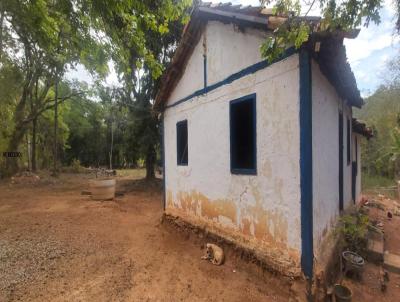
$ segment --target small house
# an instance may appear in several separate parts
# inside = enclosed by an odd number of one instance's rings
[[[300,49],[288,48],[280,58],[270,63],[260,55],[260,46],[284,18],[273,16],[270,10],[259,7],[244,7],[228,4],[202,4],[194,9],[171,64],[163,76],[162,84],[155,101],[155,108],[162,112],[163,130],[165,214],[178,217],[191,224],[202,227],[237,244],[253,251],[274,269],[286,275],[311,277],[317,266],[324,267],[329,251],[329,238],[341,212],[355,203],[360,198],[360,138],[370,134],[364,125],[353,118],[352,108],[364,105],[347,59],[343,42],[344,38],[355,38],[359,32],[316,32]],[[321,19],[305,16],[304,20],[315,27]]]

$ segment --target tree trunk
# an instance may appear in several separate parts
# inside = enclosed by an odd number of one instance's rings
[[[54,159],[53,166],[53,175],[56,176],[58,171],[57,170],[57,158],[58,160],[57,152],[57,148],[58,148],[57,144],[57,140],[58,120],[58,80],[56,80],[55,85],[55,96],[54,115],[54,152],[53,161]]]
[[[112,120],[110,124],[111,130],[111,140],[109,156],[109,169],[112,170],[113,168],[112,164],[113,154],[113,123]]]
[[[35,117],[32,121],[32,130],[31,153],[31,168],[32,172],[36,172],[36,135],[37,121],[37,117]],[[38,79],[36,79],[35,88],[35,101],[38,102],[38,88],[39,82],[38,84]],[[35,106],[34,107],[34,102],[32,96],[32,92],[30,95],[31,110],[31,114],[34,114]]]
[[[29,83],[27,80],[28,84],[25,83],[19,102],[17,104],[15,111],[14,120],[15,126],[8,144],[7,152],[18,152],[19,146],[22,141],[27,129],[27,124],[23,123],[25,106],[28,96]],[[5,175],[10,176],[14,175],[18,170],[19,166],[17,157],[13,158],[6,158],[6,170]]]
[[[25,136],[26,136],[27,153],[28,165],[28,167],[27,167],[29,171],[32,171],[31,166],[31,143],[29,138],[28,131]]]
[[[37,168],[36,161],[36,134],[37,122],[37,118],[34,118],[32,122],[32,136],[31,149],[32,147],[31,154],[32,159],[31,157],[32,172],[36,172]]]
[[[149,145],[147,150],[145,162],[146,168],[146,178],[147,180],[151,180],[155,179],[155,171],[154,167],[155,165],[156,155],[155,150],[153,145]]]
[[[5,14],[2,7],[2,5],[0,2],[0,61],[2,57],[3,47],[3,30],[4,16]]]
[[[17,152],[20,144],[26,132],[26,127],[16,127],[14,131],[13,132],[8,145],[7,151],[12,152]],[[18,170],[19,167],[18,162],[18,157],[9,157],[11,158],[6,158],[6,170],[5,175],[7,176],[11,176],[15,174]]]

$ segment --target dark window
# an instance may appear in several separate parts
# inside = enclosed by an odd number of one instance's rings
[[[188,133],[187,120],[185,120],[177,123],[176,127],[177,133],[177,164],[180,165],[188,165]]]
[[[231,162],[231,173],[238,174],[256,174],[257,170],[256,169],[256,96],[254,94],[230,102],[230,140]]]
[[[347,119],[347,164],[349,165],[351,161],[351,126],[350,121],[351,120]]]

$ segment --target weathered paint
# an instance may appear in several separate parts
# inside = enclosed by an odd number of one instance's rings
[[[230,24],[226,24],[216,21],[212,21],[207,24],[206,32],[207,34],[207,42],[208,46],[207,51],[208,65],[207,63],[208,84],[211,85],[246,67],[254,64],[263,60],[261,56],[260,47],[261,43],[266,39],[266,32],[250,28],[246,28],[242,30]]]
[[[299,275],[301,250],[300,229],[299,121],[299,88],[298,55],[296,54],[266,68],[245,76],[206,94],[197,97],[192,101],[182,103],[165,111],[165,139],[167,205],[166,210],[167,214],[177,215],[193,223],[204,225],[213,230],[244,245],[249,246],[264,255],[283,272],[294,272]],[[257,95],[257,175],[234,175],[230,173],[229,114],[229,101],[233,100],[253,93]],[[247,35],[237,32],[232,25],[221,25],[225,31],[224,40],[230,37],[236,41],[226,41],[227,45],[236,44],[230,49],[211,42],[215,37],[216,28],[206,29],[205,33],[213,33],[213,36],[207,36],[207,52],[208,80],[211,84],[240,69],[245,68],[244,64],[255,64],[259,57],[258,50],[262,37],[251,43],[246,40],[242,41],[241,37],[248,39]],[[176,167],[174,159],[176,151],[176,121],[188,119],[188,133],[189,165],[185,167]],[[230,63],[219,67],[223,70],[211,72],[210,66],[229,54],[235,58],[235,64]],[[255,50],[258,57],[250,56],[251,61],[237,58]],[[182,77],[181,82],[188,81],[195,77],[203,77],[201,73]],[[173,95],[182,96],[187,92],[175,91]],[[176,100],[172,95],[169,104]],[[230,50],[225,53],[221,49]]]
[[[347,165],[347,147],[346,130],[347,118],[351,118],[352,111],[337,94],[334,88],[322,74],[318,65],[313,60],[312,65],[312,88],[313,110],[313,191],[314,253],[317,261],[321,262],[322,255],[326,252],[323,247],[327,245],[323,241],[330,237],[331,230],[335,226],[339,212],[339,160],[338,149],[339,151],[338,115],[339,111],[343,112],[343,184],[344,210],[352,204],[351,187],[351,165]]]
[[[312,109],[312,80],[311,57],[307,49],[302,47],[299,56],[299,65],[300,85],[299,89],[300,103],[299,113],[300,119],[300,176],[301,206],[301,240],[302,246],[301,263],[302,269],[306,277],[312,280],[313,272],[313,220],[313,144]]]
[[[161,146],[162,166],[163,172],[162,170],[163,176],[163,208],[165,211],[166,205],[166,198],[167,200],[166,191],[166,180],[165,161],[165,142],[164,135],[165,137],[164,124],[164,115],[162,112],[161,117]]]
[[[299,55],[295,53],[288,57],[267,67],[264,63],[260,63],[259,46],[266,35],[248,29],[243,33],[230,24],[209,22],[187,65],[185,72],[169,99],[164,114],[165,171],[166,213],[179,216],[189,222],[205,227],[218,234],[250,248],[263,255],[272,266],[286,274],[299,275],[302,252],[311,260],[312,252],[302,251],[302,242],[312,249],[317,263],[328,246],[327,241],[339,214],[338,193],[338,111],[343,112],[343,130],[344,138],[343,159],[344,207],[351,205],[351,165],[347,165],[346,155],[346,120],[352,116],[351,108],[338,96],[334,88],[322,74],[314,61],[311,66],[312,132],[312,178],[310,211],[312,242],[301,230],[301,209],[300,162],[300,80]],[[257,175],[235,175],[230,172],[229,113],[229,101],[251,94],[256,94],[257,118]],[[188,142],[189,164],[185,166],[176,166],[176,123],[181,120],[188,120]],[[248,69],[251,65],[251,72],[241,72]]]

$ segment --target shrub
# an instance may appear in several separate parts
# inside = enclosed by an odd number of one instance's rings
[[[342,216],[339,220],[340,224],[338,229],[343,241],[345,249],[347,249],[354,252],[361,253],[366,249],[367,243],[367,236],[369,221],[369,217],[366,215],[359,212],[355,212],[357,213]]]
[[[84,171],[84,167],[82,167],[80,162],[79,159],[73,159],[73,160],[70,167],[71,169],[70,171],[73,173],[82,173]]]

